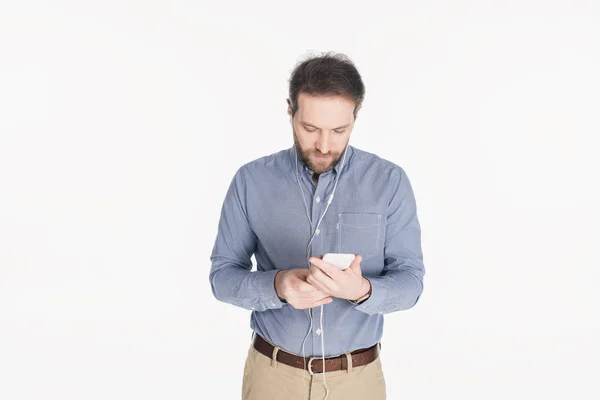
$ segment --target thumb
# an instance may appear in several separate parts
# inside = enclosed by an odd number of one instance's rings
[[[362,260],[362,256],[358,254],[356,254],[354,259],[349,268],[356,274],[361,275],[361,268],[360,264]]]
[[[304,280],[306,279],[309,274],[309,269],[305,268],[300,268],[295,271],[294,277]]]

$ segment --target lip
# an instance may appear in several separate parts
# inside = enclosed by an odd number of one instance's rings
[[[314,156],[318,159],[327,159],[330,157],[328,156],[320,156],[316,154]]]

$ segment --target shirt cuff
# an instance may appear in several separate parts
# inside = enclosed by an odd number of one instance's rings
[[[387,289],[384,282],[380,279],[376,278],[367,278],[371,285],[371,293],[370,297],[360,304],[355,306],[355,309],[370,315],[379,314],[383,314],[382,305],[387,295]]]
[[[255,286],[257,290],[260,301],[261,301],[266,309],[275,309],[283,307],[283,302],[279,298],[275,290],[274,282],[275,276],[279,270],[275,269],[276,270],[264,271],[258,271],[252,274],[255,276]]]

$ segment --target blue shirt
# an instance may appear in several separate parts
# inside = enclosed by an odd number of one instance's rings
[[[340,172],[342,161],[330,171],[320,175],[317,185],[312,182],[312,173],[297,157],[294,147],[257,159],[242,166],[234,175],[222,206],[217,235],[211,257],[210,281],[213,294],[217,299],[252,311],[250,325],[256,333],[290,353],[302,355],[302,344],[310,326],[309,310],[297,310],[277,297],[273,278],[279,269],[307,268],[307,245],[326,206],[336,175],[340,174],[334,198],[312,242],[310,256],[332,252],[362,255],[361,269],[364,277],[370,281],[372,289],[371,297],[359,305],[337,298],[322,307],[325,357],[371,346],[381,340],[385,314],[414,307],[423,290],[424,265],[421,244],[421,233],[413,190],[405,171],[396,164],[348,145],[344,167]],[[312,309],[313,320],[312,329],[305,343],[304,352],[306,356],[321,357],[320,306]],[[296,175],[296,160],[305,198],[312,221],[311,227]],[[252,271],[252,254],[256,260],[256,271]]]

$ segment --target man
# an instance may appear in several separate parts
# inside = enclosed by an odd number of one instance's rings
[[[400,166],[348,145],[365,90],[361,77],[352,62],[343,55],[330,53],[300,62],[290,76],[288,109],[295,146],[247,163],[237,171],[225,196],[211,261],[210,280],[214,296],[219,300],[250,310],[253,339],[246,359],[242,387],[242,399],[345,399],[384,399],[386,389],[379,352],[385,314],[414,307],[423,290],[424,267],[415,199],[408,177]],[[356,255],[350,267],[343,271],[324,261],[321,256],[327,253],[347,253]],[[257,270],[252,272],[251,255],[256,258]]]

